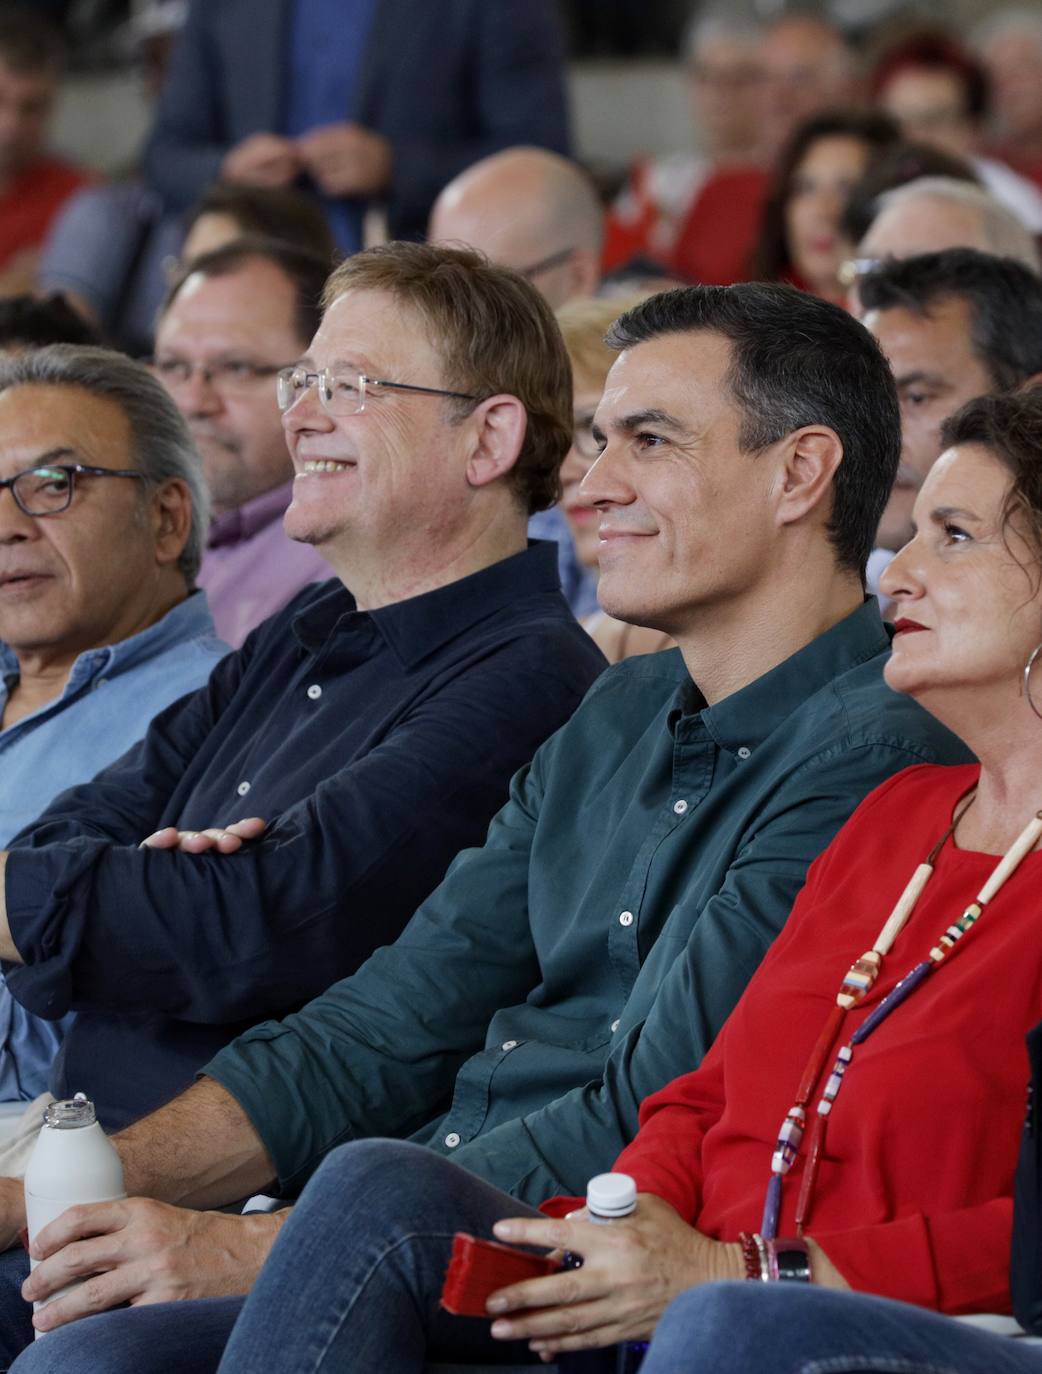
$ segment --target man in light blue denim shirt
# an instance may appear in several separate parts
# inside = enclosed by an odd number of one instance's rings
[[[141,738],[154,714],[201,684],[228,648],[216,638],[204,594],[193,590],[206,533],[208,506],[199,457],[173,403],[145,369],[113,353],[62,346],[27,355],[0,368],[0,845],[9,849],[59,792],[91,778]],[[0,983],[0,1101],[27,1101],[42,1093],[67,1020],[49,1023],[26,1012]]]

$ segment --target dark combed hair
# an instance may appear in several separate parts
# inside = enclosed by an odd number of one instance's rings
[[[103,342],[99,332],[78,313],[60,293],[43,298],[25,295],[0,299],[0,350],[7,351],[35,348],[58,343],[81,345],[99,345]]]
[[[608,344],[621,351],[658,336],[704,330],[726,338],[733,350],[727,383],[742,414],[738,440],[744,452],[758,452],[804,426],[821,425],[833,429],[843,446],[843,458],[836,472],[828,532],[839,564],[863,576],[877,527],[897,472],[901,443],[901,427],[897,393],[889,365],[873,337],[845,310],[790,287],[759,282],[722,287],[698,286],[673,290],[653,297],[624,314],[609,331]]]
[[[0,3],[0,58],[11,70],[22,74],[35,73],[60,67],[63,63],[66,51],[63,35],[55,25],[45,18],[33,13],[22,3]]]
[[[310,343],[321,321],[321,299],[330,268],[327,257],[279,240],[257,237],[243,237],[197,257],[183,264],[170,285],[159,314],[165,314],[189,277],[198,273],[208,277],[228,276],[235,273],[254,261],[266,261],[282,271],[291,282],[295,291],[295,321],[298,337],[306,344]]]
[[[840,221],[840,234],[856,245],[867,233],[878,213],[877,200],[886,192],[924,177],[943,177],[979,185],[980,181],[969,162],[932,146],[915,142],[902,142],[886,150],[874,161],[854,188]]]
[[[337,252],[335,240],[324,211],[314,198],[291,188],[267,187],[218,182],[210,188],[188,213],[185,220],[186,235],[200,218],[208,214],[222,215],[234,220],[243,236],[276,239],[327,258],[327,271],[332,269]]]
[[[757,278],[769,281],[783,280],[792,268],[786,221],[786,213],[798,168],[814,144],[826,138],[849,138],[861,141],[866,146],[869,167],[900,139],[899,127],[889,116],[879,112],[835,111],[816,115],[798,126],[779,158],[769,195],[764,207],[759,241],[754,253],[753,269]]]
[[[945,421],[941,429],[942,451],[957,445],[977,445],[986,449],[1008,469],[1012,480],[1002,516],[1003,534],[1007,533],[1010,521],[1018,517],[1038,556],[1042,560],[1042,388],[1030,387],[1021,391],[977,397],[968,402]]]
[[[932,307],[951,298],[965,301],[970,314],[972,347],[978,360],[988,371],[996,391],[1007,391],[1022,384],[1027,378],[1042,371],[1042,278],[1018,261],[968,248],[955,248],[899,260],[887,260],[858,280],[859,295],[863,311],[904,308],[920,316],[928,316]]]

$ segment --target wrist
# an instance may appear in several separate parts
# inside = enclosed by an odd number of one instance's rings
[[[742,1280],[746,1278],[746,1269],[743,1253],[743,1248],[741,1242],[727,1243],[714,1241],[707,1281],[719,1281]]]

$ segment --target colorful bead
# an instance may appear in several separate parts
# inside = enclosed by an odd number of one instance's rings
[[[841,1048],[838,1054],[831,1073],[827,1081],[817,1108],[818,1113],[823,1116],[829,1113],[842,1085],[843,1076],[853,1056],[853,1050],[850,1044]]]
[[[772,1172],[779,1174],[788,1172],[797,1155],[803,1138],[805,1123],[805,1111],[798,1103],[788,1113],[780,1130],[775,1151],[772,1156]]]
[[[881,960],[877,951],[871,949],[855,962],[844,977],[837,999],[838,1004],[848,1010],[862,1000],[870,990],[878,974]]]

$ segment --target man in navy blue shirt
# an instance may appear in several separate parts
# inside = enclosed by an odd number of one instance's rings
[[[392,244],[348,260],[329,281],[324,318],[307,359],[279,376],[280,402],[296,477],[285,530],[321,550],[338,579],[305,591],[219,666],[206,686],[157,716],[144,740],[91,783],[64,793],[0,860],[0,947],[12,992],[29,1010],[48,1017],[79,1012],[51,1076],[56,1096],[89,1091],[107,1128],[120,1127],[183,1089],[206,1059],[248,1025],[299,1006],[394,938],[461,848],[480,841],[513,773],[570,714],[604,662],[570,615],[560,593],[553,545],[526,546],[526,516],[554,499],[571,423],[570,371],[553,315],[532,286],[466,251]]]

